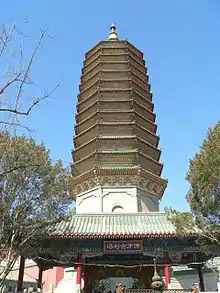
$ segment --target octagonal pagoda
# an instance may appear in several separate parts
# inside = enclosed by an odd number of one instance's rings
[[[82,71],[80,89],[78,97],[74,143],[72,171],[71,193],[76,202],[76,213],[140,212],[159,211],[158,201],[162,196],[168,182],[160,177],[163,167],[160,161],[161,152],[158,147],[159,139],[157,132],[156,118],[148,76],[143,53],[126,40],[119,40],[114,26],[111,26],[109,40],[99,42],[96,46],[86,53]]]

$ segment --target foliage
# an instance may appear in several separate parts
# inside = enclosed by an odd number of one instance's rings
[[[197,234],[199,244],[206,246],[214,245],[217,250],[220,250],[220,240],[219,236],[220,232],[220,120],[213,128],[208,130],[207,135],[200,148],[200,152],[196,154],[192,160],[190,160],[189,170],[186,177],[190,184],[190,189],[187,195],[187,200],[190,206],[191,213],[182,213],[172,210],[168,210],[168,215],[171,220],[176,226],[178,233],[185,233],[191,231]]]
[[[94,291],[99,293],[101,292],[105,292],[106,290],[106,285],[105,287],[106,280],[96,280],[93,282],[94,290]]]
[[[69,172],[68,168],[64,168],[61,161],[58,161],[53,164],[49,156],[49,152],[42,143],[38,145],[32,138],[27,138],[24,136],[17,136],[11,137],[8,132],[0,132],[0,156],[1,160],[0,173],[0,191],[1,195],[0,200],[0,260],[7,261],[7,272],[3,270],[0,274],[0,279],[5,277],[17,258],[18,255],[33,256],[37,247],[37,243],[40,238],[45,236],[47,229],[49,223],[53,223],[61,219],[66,215],[70,200],[68,189]]]
[[[76,214],[76,209],[75,205],[71,207],[68,212],[68,215],[71,217]]]
[[[142,289],[143,288],[144,290],[144,284],[142,280],[138,279],[134,279],[132,285],[131,289]]]

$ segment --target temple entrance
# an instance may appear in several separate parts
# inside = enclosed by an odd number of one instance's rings
[[[126,287],[124,288],[133,289],[138,288],[143,288],[143,284],[138,279],[130,277],[111,277],[100,280],[95,280],[93,283],[93,292],[96,293],[102,292],[109,293],[114,293],[117,284],[122,284]]]
[[[121,283],[125,285],[126,289],[137,289],[150,288],[151,281],[153,273],[153,267],[149,266],[145,267],[125,267],[115,266],[109,267],[99,266],[101,267],[93,266],[87,266],[88,278],[88,292],[101,293],[103,292],[108,293],[115,293],[115,288],[117,284]]]

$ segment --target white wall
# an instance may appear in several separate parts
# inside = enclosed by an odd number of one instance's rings
[[[136,188],[103,188],[102,199],[102,212],[105,213],[112,213],[110,212],[118,213],[116,212],[123,213],[133,213],[138,211]],[[120,209],[118,208],[121,207]]]
[[[128,213],[137,212],[138,210],[136,191],[136,188],[123,188],[117,187],[113,188],[103,187],[105,188],[98,187],[98,188],[90,190],[78,196],[76,200],[76,213],[108,213],[115,212]]]
[[[100,213],[101,211],[101,197],[102,193],[100,188],[98,187],[99,188],[92,189],[80,195],[76,198],[76,213],[86,213],[84,214],[93,213]]]
[[[199,283],[199,279],[197,274],[190,274],[186,275],[183,275],[172,278],[171,279],[170,289],[180,289],[185,288],[183,289],[188,289],[192,287],[193,283]],[[216,291],[217,287],[217,279],[215,274],[213,273],[207,273],[205,274],[204,275],[204,279],[205,291]]]
[[[76,213],[125,213],[148,212],[159,211],[159,205],[158,198],[145,190],[134,187],[97,187],[79,195],[76,200]]]
[[[147,191],[142,189],[139,189],[138,187],[137,191],[139,211],[142,212],[155,212],[159,211],[159,202],[158,197],[153,195]]]

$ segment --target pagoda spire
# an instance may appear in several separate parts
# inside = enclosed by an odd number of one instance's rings
[[[107,39],[112,40],[118,40],[118,36],[116,30],[116,28],[114,24],[113,23],[110,27],[110,29],[109,38]]]

